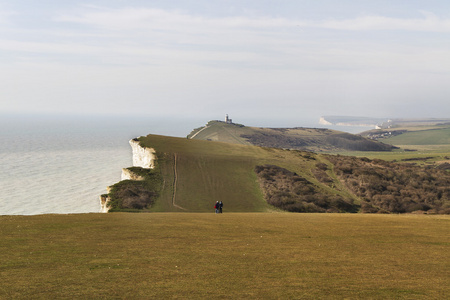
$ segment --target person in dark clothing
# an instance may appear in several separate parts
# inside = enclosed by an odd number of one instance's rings
[[[219,203],[219,213],[222,213],[223,203],[221,200]]]
[[[214,206],[215,210],[216,215],[218,212],[219,214],[219,203],[217,200]]]

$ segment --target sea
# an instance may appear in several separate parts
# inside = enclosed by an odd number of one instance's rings
[[[181,119],[171,120],[141,116],[92,116],[44,115],[19,115],[0,115],[0,215],[19,215],[97,213],[101,210],[99,195],[106,193],[106,188],[120,180],[121,169],[132,166],[132,152],[128,141],[133,138],[151,133],[171,136],[184,137],[193,129],[202,126],[206,123],[195,119]]]
[[[120,181],[121,169],[132,166],[132,152],[128,141],[133,138],[151,133],[174,136],[186,136],[192,129],[203,125],[191,120],[181,120],[177,122],[145,117],[97,116],[17,115],[0,115],[0,215],[24,215],[86,213],[98,213],[101,209],[99,195],[106,193],[106,187]]]

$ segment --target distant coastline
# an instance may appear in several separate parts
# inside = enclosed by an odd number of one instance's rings
[[[319,124],[329,126],[333,125],[338,126],[370,127],[377,129],[386,129],[394,127],[403,126],[435,125],[439,124],[450,123],[450,118],[383,118],[373,118],[369,117],[349,116],[322,116],[319,120]]]

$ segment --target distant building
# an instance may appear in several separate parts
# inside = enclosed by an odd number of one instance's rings
[[[232,124],[233,122],[232,123],[232,119],[229,118],[228,114],[226,114],[225,121],[225,123]]]

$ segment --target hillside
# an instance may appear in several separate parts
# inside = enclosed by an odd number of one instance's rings
[[[216,141],[246,145],[252,145],[277,148],[301,150],[312,151],[316,152],[323,151],[337,151],[341,150],[356,151],[389,151],[395,148],[391,145],[388,145],[353,134],[322,128],[270,128],[248,127],[243,125],[218,121],[210,121],[206,126],[193,130],[188,136],[189,139]]]
[[[150,198],[147,206],[149,211],[174,211],[211,212],[215,201],[223,201],[225,211],[244,212],[261,212],[276,209],[266,202],[255,171],[256,166],[269,164],[276,165],[290,170],[299,174],[317,187],[317,192],[326,196],[339,195],[353,201],[344,191],[337,192],[329,187],[320,183],[310,172],[318,161],[311,153],[244,145],[169,137],[154,135],[138,138],[142,146],[154,148],[158,159],[156,168],[146,172],[155,173],[160,173],[162,179],[161,188],[157,190],[159,196]],[[111,187],[110,198],[118,200],[113,208],[125,209],[140,208],[142,192],[136,186],[149,186],[146,181],[137,181],[126,180]],[[126,202],[132,206],[122,205]],[[127,197],[116,196],[120,194]]]
[[[334,156],[303,151],[263,147],[152,135],[138,138],[141,147],[153,148],[156,152],[157,161],[155,169],[128,168],[144,179],[140,180],[125,180],[111,187],[109,195],[111,210],[141,209],[148,211],[212,212],[215,201],[223,201],[225,212],[265,212],[279,209],[294,212],[413,212],[450,213],[450,172],[436,168],[425,168],[414,166],[402,166],[398,164],[364,158],[354,158],[343,156]]]

